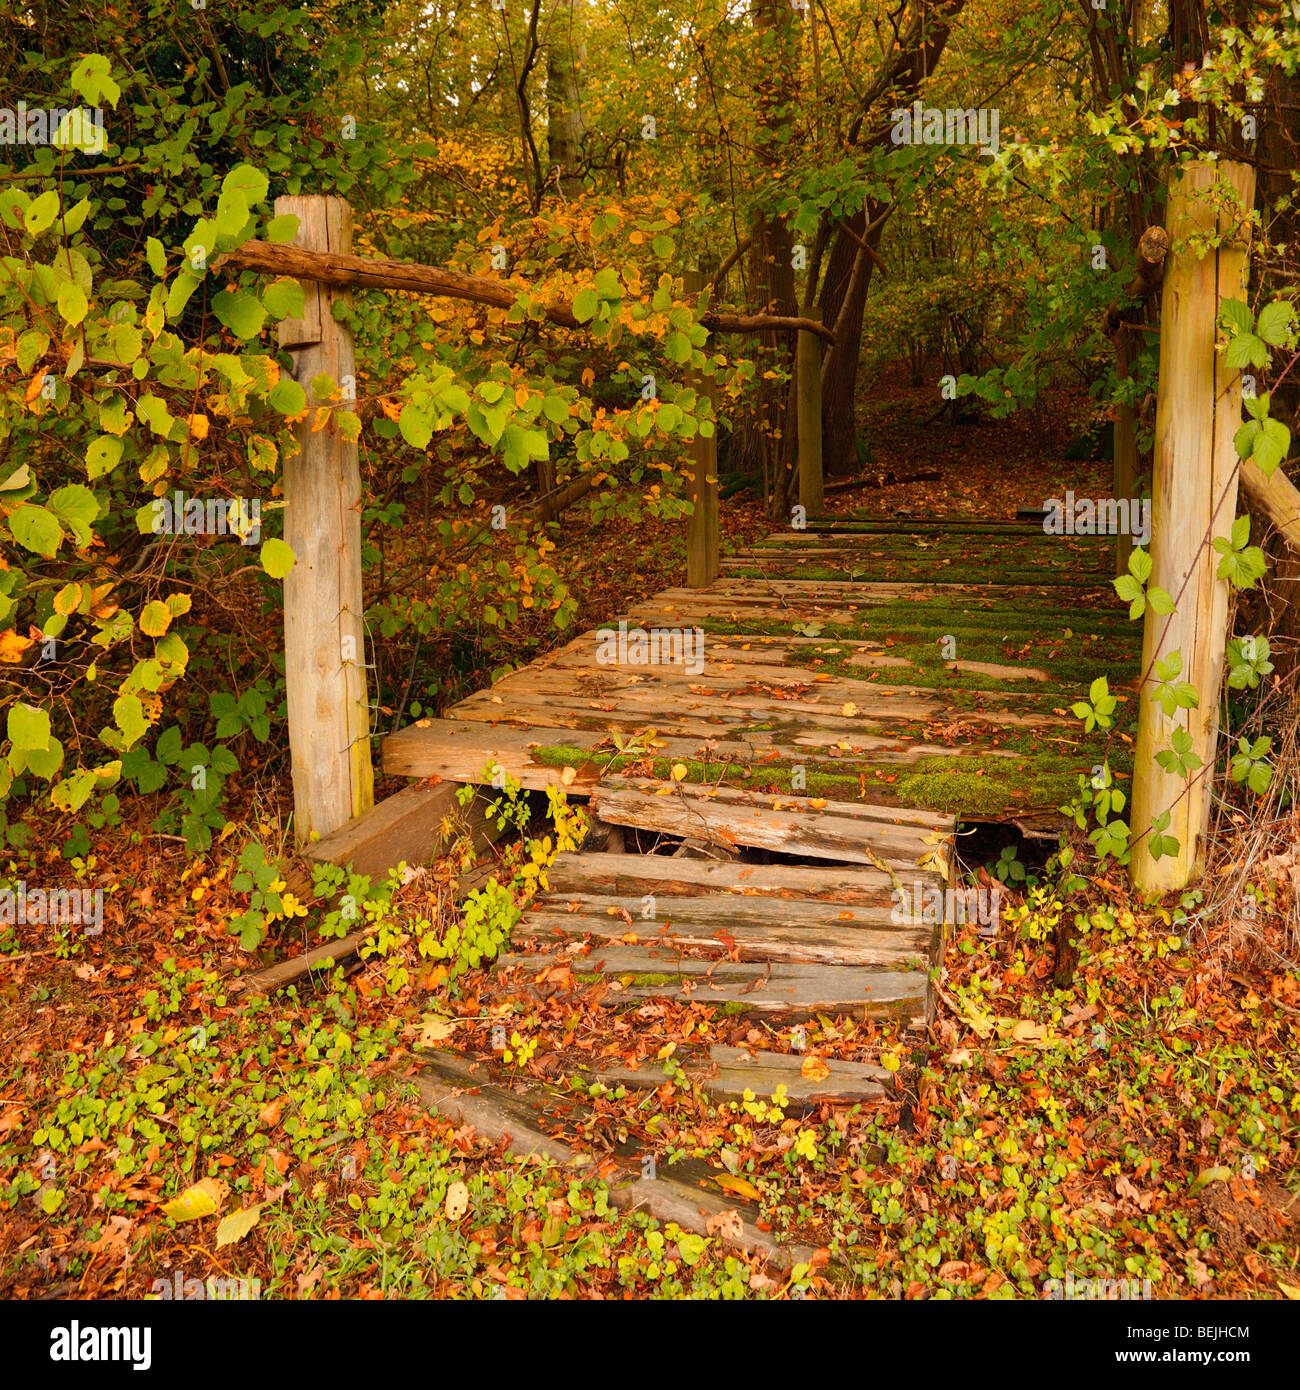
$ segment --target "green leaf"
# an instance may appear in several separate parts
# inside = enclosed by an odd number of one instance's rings
[[[306,408],[306,397],[303,388],[290,375],[282,374],[276,385],[267,396],[267,401],[275,410],[284,415],[298,414]]]
[[[167,269],[167,259],[165,250],[160,240],[154,237],[149,237],[146,241],[146,258],[149,266],[154,275],[160,279],[164,277]]]
[[[221,193],[236,192],[241,193],[249,206],[262,202],[266,197],[269,186],[269,179],[265,172],[249,164],[240,164],[233,169],[223,178]]]
[[[260,555],[261,563],[265,572],[274,579],[283,579],[294,567],[295,557],[292,548],[280,538],[270,538],[262,544]]]
[[[1158,586],[1151,586],[1147,593],[1147,599],[1153,611],[1162,616],[1167,616],[1175,611],[1175,605],[1171,596],[1162,588]]]
[[[60,283],[57,293],[56,300],[59,311],[64,320],[73,325],[80,323],[85,317],[89,307],[86,296],[79,286],[71,281],[66,280]]]
[[[255,295],[246,291],[223,291],[213,296],[211,303],[213,311],[220,322],[240,339],[248,340],[258,337],[266,317],[266,311]]]
[[[1249,306],[1241,300],[1228,299],[1221,301],[1219,308],[1219,322],[1235,333],[1250,333],[1255,325]]]
[[[56,490],[48,500],[49,508],[68,528],[73,534],[77,548],[81,548],[88,544],[93,534],[92,527],[100,512],[100,505],[94,494],[82,484],[70,484]]]
[[[115,108],[121,95],[120,88],[111,75],[112,70],[109,59],[102,54],[93,53],[83,55],[74,67],[71,76],[71,86],[92,107],[98,106],[102,98]]]
[[[7,733],[15,748],[44,750],[49,748],[51,740],[51,729],[49,713],[43,709],[16,701],[9,709],[7,717]]]
[[[1250,333],[1244,333],[1230,340],[1225,353],[1225,365],[1230,370],[1239,370],[1249,365],[1262,369],[1267,366],[1269,358],[1269,349],[1261,339]]]
[[[1274,347],[1281,347],[1286,344],[1291,334],[1295,315],[1294,307],[1289,300],[1278,300],[1269,304],[1260,312],[1255,331],[1263,341]]]
[[[302,317],[304,310],[304,292],[300,282],[290,277],[281,277],[272,282],[263,293],[262,302],[269,315],[276,320]]]
[[[11,514],[8,520],[10,530],[18,544],[47,558],[53,557],[62,542],[62,531],[55,516],[43,506],[24,504]]]
[[[409,401],[403,407],[398,420],[399,429],[405,441],[417,450],[425,450],[432,439],[433,427],[428,413]]]
[[[299,218],[291,213],[273,218],[268,223],[265,229],[264,238],[268,242],[280,244],[292,242],[297,233],[299,226]]]
[[[1152,560],[1148,550],[1136,546],[1130,553],[1128,567],[1130,574],[1141,584],[1145,585],[1152,572]]]
[[[28,234],[34,237],[38,236],[50,227],[58,214],[60,206],[59,191],[51,189],[35,198],[23,214],[24,227]]]
[[[595,317],[599,303],[598,295],[594,289],[587,287],[575,294],[572,307],[574,316],[579,323],[587,323]]]
[[[127,749],[137,743],[149,727],[144,716],[142,703],[136,695],[120,695],[114,702],[113,708],[114,720],[124,737]]]

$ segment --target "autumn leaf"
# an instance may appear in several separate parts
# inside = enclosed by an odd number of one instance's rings
[[[817,1082],[825,1080],[830,1074],[830,1067],[823,1058],[810,1054],[804,1058],[801,1067],[801,1077],[806,1080]]]
[[[21,661],[24,652],[33,645],[33,640],[29,638],[23,638],[13,628],[0,634],[0,662],[8,664],[16,664]]]
[[[164,1215],[177,1222],[191,1221],[215,1214],[224,1202],[229,1192],[228,1185],[217,1179],[206,1176],[160,1208]]]
[[[468,1188],[463,1181],[455,1180],[448,1187],[445,1199],[444,1210],[446,1217],[453,1222],[460,1220],[467,1210],[469,1198]]]

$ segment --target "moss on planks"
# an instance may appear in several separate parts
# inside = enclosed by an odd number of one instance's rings
[[[1027,756],[1021,760],[958,755],[922,759],[912,770],[885,767],[857,758],[820,762],[815,769],[805,762],[804,783],[798,791],[792,790],[794,759],[747,764],[748,777],[741,777],[742,768],[735,763],[687,760],[686,782],[709,786],[727,778],[727,784],[765,793],[854,801],[869,797],[922,809],[991,818],[1057,807],[1073,799],[1078,789],[1078,777],[1101,759],[1102,743],[1082,740],[1076,754]],[[648,763],[645,756],[594,755],[588,750],[560,745],[533,749],[534,758],[545,765],[579,767],[596,760],[610,773],[644,768],[646,775],[668,782],[675,759],[657,758]],[[1111,752],[1111,765],[1117,781],[1125,784],[1131,775],[1131,754]]]

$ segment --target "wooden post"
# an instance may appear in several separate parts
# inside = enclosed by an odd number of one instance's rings
[[[1211,541],[1229,534],[1236,508],[1238,460],[1232,440],[1241,422],[1240,374],[1227,370],[1216,348],[1216,320],[1221,299],[1245,299],[1250,212],[1254,201],[1255,170],[1249,165],[1222,161],[1188,164],[1171,188],[1167,223],[1172,250],[1164,277],[1160,346],[1160,375],[1153,471],[1152,572],[1149,583],[1167,591],[1178,606],[1168,618],[1147,607],[1131,813],[1134,848],[1129,871],[1140,891],[1180,890],[1199,870],[1199,849],[1207,827],[1217,736],[1217,715],[1227,634],[1228,589],[1215,575],[1219,559]],[[1189,681],[1199,693],[1199,706],[1170,718],[1154,700],[1155,663],[1176,650],[1182,655],[1179,679]],[[1185,724],[1200,765],[1189,777],[1167,772],[1156,763],[1156,754],[1169,746],[1172,728]],[[1168,810],[1171,819],[1162,833],[1178,839],[1178,853],[1153,859],[1149,851],[1151,821]],[[1223,243],[1199,256],[1191,240],[1213,237]]]
[[[821,372],[822,354],[821,341],[813,332],[798,333],[796,352],[797,431],[799,477],[799,499],[808,520],[824,511],[822,436]],[[821,310],[810,307],[804,315],[821,323]]]
[[[693,506],[687,529],[687,588],[706,588],[717,576],[720,569],[717,458],[717,428],[708,439],[698,433],[690,443],[691,460],[688,487]],[[716,396],[712,378],[698,372],[692,374],[694,389],[713,403],[716,420]],[[686,271],[684,288],[689,296],[697,296],[710,283],[701,271]]]
[[[304,844],[316,833],[324,837],[371,808],[374,802],[364,638],[361,554],[361,493],[357,445],[345,442],[332,424],[313,432],[314,410],[295,429],[299,452],[284,460],[285,538],[296,558],[284,582],[285,670],[297,841]],[[304,314],[279,325],[279,344],[293,355],[295,377],[314,405],[311,383],[318,374],[328,374],[341,390],[355,386],[354,348],[349,330],[333,318],[332,304],[348,297],[340,288],[304,281]],[[323,196],[287,196],[276,199],[276,215],[296,214],[300,223],[294,246],[346,255],[352,248],[352,211],[346,199]]]

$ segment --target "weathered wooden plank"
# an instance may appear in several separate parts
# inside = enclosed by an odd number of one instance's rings
[[[698,835],[730,844],[748,845],[798,856],[871,864],[878,859],[897,868],[916,869],[922,856],[939,848],[938,841],[951,833],[952,817],[927,822],[935,833],[936,843],[926,844],[924,827],[897,825],[839,812],[831,808],[793,807],[778,811],[721,797],[706,798],[693,789],[663,797],[631,786],[603,784],[596,790],[594,804],[604,820],[679,836]]]
[[[480,799],[463,808],[456,797],[460,784],[444,781],[434,786],[407,786],[333,833],[303,847],[301,853],[310,862],[351,866],[353,871],[379,882],[403,861],[412,866],[426,864],[444,850],[450,839],[463,828],[479,850],[499,837],[485,817]]]
[[[585,936],[616,941],[635,935],[641,941],[658,943],[660,947],[718,948],[733,941],[735,950],[742,960],[822,963],[828,965],[879,966],[904,970],[930,958],[935,930],[927,925],[891,926],[888,908],[856,908],[862,916],[854,923],[827,920],[837,914],[807,902],[785,904],[793,910],[781,916],[765,917],[751,910],[727,912],[733,904],[761,901],[753,899],[697,897],[677,900],[658,899],[654,921],[639,920],[640,900],[573,896],[582,910],[569,912],[560,901],[531,907],[514,929],[517,939]],[[621,907],[631,919],[610,915]]]
[[[507,1091],[473,1075],[459,1075],[432,1064],[416,1077],[423,1103],[458,1126],[470,1126],[491,1143],[502,1144],[515,1155],[538,1155],[582,1173],[591,1169],[592,1157],[546,1133],[541,1124],[542,1108],[529,1105],[518,1093]],[[781,1245],[754,1224],[753,1213],[744,1216],[744,1204],[667,1176],[643,1177],[635,1170],[624,1169],[606,1180],[611,1204],[621,1209],[646,1211],[663,1223],[671,1221],[688,1230],[716,1236],[729,1246],[763,1258],[781,1269],[813,1259],[813,1248],[796,1244]],[[731,1211],[740,1218],[738,1235],[734,1223],[719,1224],[713,1219]]]
[[[715,1045],[703,1053],[674,1055],[689,1079],[716,1101],[739,1103],[749,1094],[766,1101],[784,1086],[786,1113],[804,1113],[825,1103],[840,1104],[868,1103],[886,1098],[893,1093],[893,1073],[875,1064],[825,1059],[828,1074],[815,1080],[803,1076],[804,1056]],[[654,1089],[668,1083],[659,1059],[646,1059],[639,1065],[601,1065],[582,1075],[605,1084]]]
[[[780,864],[758,865],[737,860],[681,860],[665,855],[579,852],[560,854],[548,870],[549,893],[554,897],[570,893],[608,893],[631,899],[651,892],[679,897],[703,894],[798,898],[829,903],[877,903],[893,901],[893,879],[879,870],[827,864],[814,867]],[[942,877],[936,872],[919,870],[908,875],[927,886],[940,887]]]
[[[599,1002],[611,1007],[625,1001],[697,1002],[717,1006],[732,1004],[760,1014],[804,1018],[819,1012],[866,1017],[911,1017],[924,1015],[927,974],[922,970],[894,970],[852,965],[828,965],[805,962],[711,962],[676,956],[667,950],[620,946],[607,949],[595,948],[585,958],[539,954],[504,958],[500,967],[536,971],[552,968],[563,958],[578,975],[611,975],[611,990]],[[660,976],[671,977],[667,983],[635,983]]]

